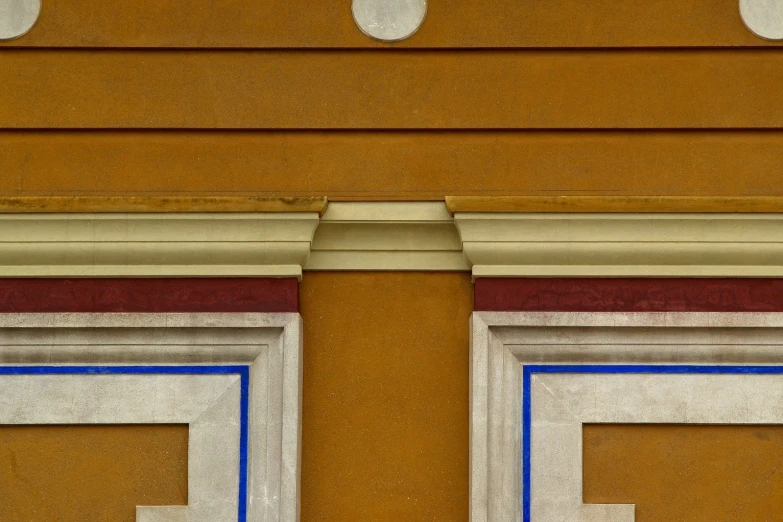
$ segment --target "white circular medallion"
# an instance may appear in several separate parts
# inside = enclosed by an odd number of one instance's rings
[[[740,0],[740,12],[743,20],[747,27],[756,35],[762,38],[770,40],[783,40],[783,0]]]
[[[7,40],[16,38],[24,35],[33,27],[39,16],[41,9],[41,0],[0,0],[0,40]]]
[[[385,41],[397,41],[405,39],[411,36],[419,29],[425,18],[427,11],[427,0],[353,0],[352,10],[355,21],[361,30],[370,37]]]

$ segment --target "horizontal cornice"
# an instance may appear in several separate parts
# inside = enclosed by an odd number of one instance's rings
[[[452,214],[460,212],[499,213],[776,213],[783,212],[783,197],[767,196],[740,197],[668,196],[455,196],[446,198],[447,207]]]
[[[319,220],[318,212],[282,213],[115,213],[107,214],[91,213],[69,214],[58,213],[0,214],[0,277],[203,277],[210,276],[301,277],[301,268],[309,254],[311,241]]]
[[[282,198],[244,196],[240,197],[230,196],[120,196],[116,197],[86,196],[58,197],[0,197],[0,213],[185,213],[235,213],[258,212],[315,212],[322,215],[327,205],[327,197],[304,197]]]
[[[331,203],[323,217],[314,238],[312,251],[305,267],[308,270],[423,270],[468,271],[469,266],[462,253],[462,245],[452,217],[443,202],[385,202],[375,203],[360,202],[356,203]]]
[[[96,212],[78,212],[65,201],[25,208],[23,212],[0,212],[0,277],[197,277],[220,276],[247,277],[300,277],[302,270],[394,270],[471,271],[475,277],[783,277],[783,210],[774,213],[778,198],[720,198],[722,212],[692,212],[693,208],[705,208],[705,200],[688,208],[685,200],[666,198],[638,198],[571,198],[539,198],[536,203],[562,211],[530,212],[533,200],[514,198],[449,198],[450,209],[444,202],[334,202],[323,212],[327,200],[269,200],[234,198],[205,198],[202,203],[191,201],[195,208],[215,210],[187,213],[187,200],[162,198],[156,212],[141,212],[151,204],[148,198],[105,201],[87,197]],[[123,205],[133,206],[134,212],[114,212]],[[513,208],[518,211],[488,212],[489,208]],[[634,205],[649,211],[624,211]],[[299,212],[282,212],[289,204]],[[575,212],[591,202],[590,211]],[[241,211],[245,208],[267,208],[263,211]]]
[[[459,213],[455,213],[455,222],[460,231],[464,252],[470,262],[474,277],[783,277],[783,214],[703,214],[521,213]]]

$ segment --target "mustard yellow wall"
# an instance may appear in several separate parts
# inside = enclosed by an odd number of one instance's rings
[[[136,505],[183,505],[187,503],[188,430],[186,425],[114,426],[4,426],[0,427],[0,489],[2,493],[0,504],[0,520],[11,522],[136,522]]]
[[[742,25],[736,0],[520,1],[430,0],[426,22],[413,38],[393,45],[365,38],[351,18],[350,0],[270,2],[189,0],[86,3],[79,0],[56,0],[45,4],[38,25],[26,36],[0,45],[0,196],[89,194],[106,195],[192,194],[211,195],[328,196],[331,200],[440,199],[448,195],[783,195],[783,96],[783,56],[780,45],[756,38]]]
[[[589,425],[584,428],[584,498],[587,503],[636,504],[636,522],[682,521],[687,522],[727,521],[764,522],[778,518],[783,497],[783,473],[779,465],[783,442],[783,427],[779,426]]]
[[[467,274],[407,273],[305,273],[301,289],[301,311],[305,325],[302,464],[302,520],[306,522],[432,520],[462,522],[468,519],[468,435],[469,317],[472,310],[472,285]]]
[[[430,0],[428,19],[413,39],[389,46],[365,38],[351,20],[350,0],[267,2],[252,0],[192,0],[113,2],[45,1],[40,22],[26,37],[0,45],[0,196],[47,195],[221,195],[327,196],[332,200],[442,199],[446,195],[783,195],[783,56],[780,46],[752,37],[740,20],[736,0],[552,0],[547,2]],[[467,274],[306,273],[300,289],[305,328],[302,489],[303,522],[434,520],[468,521],[468,323],[473,289]],[[184,445],[181,432],[147,433],[98,428],[85,456],[97,474],[109,461],[120,469],[137,469],[146,482],[118,485],[98,479],[87,488],[67,490],[73,505],[97,498],[130,522],[128,509],[167,484],[177,484],[161,503],[181,504],[183,468],[153,471],[154,460],[169,452],[181,459]],[[632,455],[627,439],[655,448],[680,435],[617,428],[620,432],[586,432],[605,449],[586,452],[588,500],[620,495],[632,502],[655,502],[641,496],[657,480],[653,450]],[[10,453],[0,463],[6,482],[21,477],[46,492],[56,481],[36,472],[51,468],[53,456],[42,449],[54,439],[62,453],[80,452],[87,439],[66,429],[48,427],[25,432],[0,429],[0,443],[25,456],[25,467],[13,468]],[[747,467],[747,477],[768,472],[764,460],[780,459],[777,447],[740,432],[719,448],[736,448],[747,442],[762,456]],[[34,515],[21,489],[0,506],[32,521],[51,520],[50,514]],[[725,471],[705,474],[718,482],[730,479],[743,454],[724,453]],[[619,491],[615,479],[639,468],[648,474]],[[53,470],[58,483],[73,483],[77,469]],[[702,520],[691,510],[666,519],[686,522]],[[697,498],[695,504],[711,506],[718,489]],[[768,490],[742,489],[748,503]],[[140,447],[135,457],[122,449]],[[777,441],[775,431],[759,431]],[[694,438],[683,447],[698,449]]]

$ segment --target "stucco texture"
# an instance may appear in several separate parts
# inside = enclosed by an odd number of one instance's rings
[[[305,273],[301,288],[301,311],[304,322],[304,381],[303,400],[302,521],[464,521],[468,520],[469,436],[468,420],[469,318],[472,308],[472,287],[469,275],[436,273]]]
[[[86,426],[0,426],[0,520],[19,522],[136,522],[136,505],[187,505],[187,463],[188,429],[185,425]]]
[[[783,503],[783,471],[780,466],[780,456],[783,451],[783,426],[611,425],[587,425],[584,429],[584,500],[588,503],[636,504],[636,522],[678,521],[683,522],[707,522],[726,521],[763,522],[780,519],[780,510]]]

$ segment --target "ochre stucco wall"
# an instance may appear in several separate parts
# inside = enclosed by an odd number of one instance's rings
[[[45,195],[320,195],[335,200],[441,199],[448,195],[783,195],[783,98],[783,55],[749,33],[740,20],[736,0],[522,1],[431,0],[427,21],[413,39],[389,46],[364,37],[351,19],[350,2],[228,0],[218,7],[210,0],[99,2],[59,0],[45,3],[39,24],[23,38],[2,44],[0,62],[0,196]],[[468,518],[468,321],[473,293],[469,276],[462,274],[305,273],[301,289],[305,333],[303,419],[302,514],[304,522],[429,520],[466,522]],[[118,436],[109,428],[84,456],[97,474],[107,462],[147,478],[159,456],[171,451],[183,459],[182,433],[150,441],[135,430]],[[83,441],[64,428],[44,428],[1,436],[29,456],[29,472],[48,468],[47,442],[67,453],[83,451]],[[64,489],[67,502],[133,505],[144,500],[122,490],[136,483],[124,487],[102,480],[92,489]],[[607,460],[635,464],[612,471],[620,474],[649,468],[641,482],[656,480],[654,451],[633,454],[626,441],[606,438]],[[639,429],[640,444],[671,439]],[[184,468],[157,475],[159,481],[183,480]],[[45,474],[31,476],[29,484],[55,487]],[[748,503],[768,490],[743,490]],[[772,446],[756,446],[772,460],[778,457]],[[63,469],[60,484],[80,483]],[[121,448],[138,447],[135,457]],[[689,520],[682,514],[664,520]]]
[[[538,3],[513,0],[451,0],[447,2],[430,1],[424,27],[411,38],[394,45],[405,47],[502,47],[721,46],[761,46],[769,44],[751,35],[742,25],[735,0],[651,0],[603,1],[553,0]],[[382,48],[388,45],[369,39],[360,32],[352,20],[349,2],[342,0],[290,0],[283,3],[246,0],[224,0],[219,5],[210,0],[183,0],[85,3],[81,0],[57,0],[47,4],[37,27],[25,38],[3,44],[8,46],[93,47],[268,47],[329,47]]]
[[[149,425],[133,426],[117,425],[113,426],[1,426],[0,434],[0,520],[10,522],[136,522],[135,509],[137,505],[183,505],[187,503],[187,463],[188,431],[185,425]]]
[[[568,131],[458,131],[395,131],[315,132],[287,131],[148,132],[136,131],[38,131],[0,132],[0,196],[77,194],[120,195],[190,194],[195,195],[326,195],[332,200],[442,199],[449,195],[556,195],[571,194],[652,195],[783,195],[783,138],[775,131]]]
[[[636,504],[636,522],[676,521],[681,522],[765,522],[780,519],[783,502],[783,472],[780,463],[783,452],[783,426],[586,425],[584,431],[584,500],[589,503],[603,503]]]
[[[467,274],[409,273],[305,273],[301,289],[301,312],[305,323],[302,466],[302,522],[370,521],[389,522],[428,520],[464,522],[468,519],[469,450],[468,437],[469,318],[472,308],[472,285]]]
[[[783,79],[781,45],[754,37],[741,21],[736,0],[630,0],[521,2],[512,0],[430,2],[427,20],[411,39],[391,45],[365,37],[352,20],[349,1],[267,3],[253,0],[227,0],[218,7],[208,0],[87,4],[80,0],[47,2],[37,25],[26,36],[0,45],[0,196],[90,194],[113,195],[188,194],[315,195],[337,200],[441,199],[448,195],[532,195],[569,194],[656,195],[783,195],[783,99],[778,95]]]

